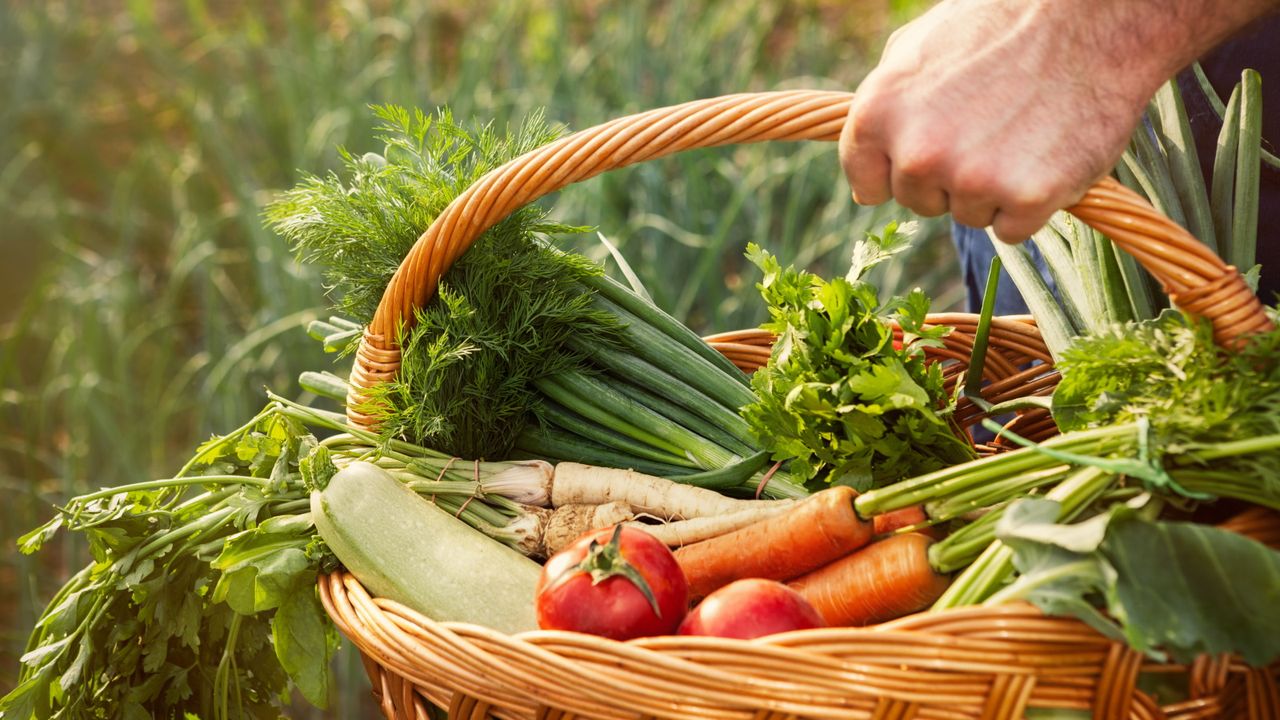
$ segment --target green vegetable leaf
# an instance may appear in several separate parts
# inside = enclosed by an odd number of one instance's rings
[[[333,464],[329,450],[322,446],[317,445],[308,453],[303,456],[299,463],[299,467],[305,487],[311,491],[322,490],[327,487],[329,481],[337,471],[337,467]]]
[[[1026,499],[1012,503],[997,527],[997,536],[1014,550],[1015,563],[1022,575],[992,601],[1026,598],[1050,614],[1070,614],[1158,659],[1168,654],[1180,662],[1188,662],[1199,654],[1238,653],[1252,666],[1265,666],[1280,656],[1280,616],[1273,612],[1280,600],[1280,552],[1238,534],[1199,524],[1148,520],[1124,505],[1076,525],[1055,525],[1058,510],[1051,501]]]
[[[1056,522],[1061,515],[1061,505],[1053,500],[1026,497],[1011,504],[997,523],[996,536],[1014,551],[1014,564],[1021,576],[997,598],[1018,596],[1031,602],[1050,615],[1074,615],[1104,635],[1118,641],[1124,638],[1115,623],[1098,610],[1098,590],[1114,582],[1115,571],[1096,553],[1105,536],[1107,515],[1074,525],[1061,525]]]
[[[44,543],[53,537],[62,526],[63,522],[61,515],[57,515],[49,521],[37,528],[24,534],[17,539],[20,550],[23,554],[29,555],[40,550]]]
[[[854,243],[850,268],[845,278],[851,282],[863,279],[867,272],[877,265],[909,249],[913,239],[919,228],[918,222],[914,221],[905,222],[900,224],[895,221],[886,224],[880,237],[870,233]]]
[[[1189,662],[1200,653],[1238,652],[1250,666],[1263,667],[1280,657],[1280,559],[1280,553],[1242,535],[1203,525],[1171,522],[1154,523],[1134,519],[1122,522],[1109,529],[1104,551],[1117,573],[1117,581],[1108,598],[1108,606],[1125,627],[1126,636],[1132,646],[1142,650],[1166,649],[1180,662]]]
[[[857,248],[849,277],[827,281],[809,273],[782,267],[774,256],[751,244],[746,256],[762,270],[761,292],[769,307],[771,319],[763,327],[778,336],[769,363],[751,378],[756,400],[741,409],[755,436],[776,460],[789,460],[792,475],[816,487],[826,484],[848,485],[861,490],[973,459],[972,448],[944,418],[948,404],[939,367],[925,364],[921,347],[938,342],[943,330],[923,327],[929,300],[919,291],[881,305],[874,287],[860,279],[869,268],[906,248],[907,235],[890,226],[882,239],[871,236]],[[899,347],[888,319],[896,318],[907,333]]]
[[[271,622],[272,637],[276,655],[281,665],[308,701],[320,708],[327,707],[330,682],[328,664],[338,645],[336,635],[316,594],[315,581],[296,584],[280,604]]]

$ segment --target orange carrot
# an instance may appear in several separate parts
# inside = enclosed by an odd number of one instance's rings
[[[871,541],[872,524],[859,518],[852,506],[856,493],[848,487],[834,487],[822,491],[783,513],[751,524],[730,533],[682,547],[674,552],[689,584],[691,597],[701,597],[735,580],[745,578],[763,578],[781,581],[798,577],[849,553]]]
[[[927,522],[928,518],[921,505],[914,505],[891,511],[873,517],[874,533],[877,537],[886,536],[902,528],[915,526]],[[939,528],[930,526],[921,528],[915,531],[940,540],[942,533]]]
[[[922,535],[913,533],[886,538],[793,581],[788,583],[810,602],[830,626],[862,626],[895,618],[924,609],[940,597],[950,582],[949,577],[936,573],[928,563],[927,550],[932,540]]]

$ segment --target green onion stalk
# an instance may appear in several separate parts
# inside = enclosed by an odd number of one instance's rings
[[[541,398],[537,423],[522,431],[514,448],[522,456],[628,468],[680,482],[744,494],[755,494],[776,498],[803,498],[808,492],[782,469],[765,467],[762,447],[738,412],[754,399],[745,374],[685,326],[629,289],[603,275],[593,275],[581,280],[595,307],[616,319],[620,330],[619,346],[570,341],[570,346],[584,355],[589,369],[568,371],[534,381]]]
[[[1010,501],[1033,494],[1058,502],[1062,507],[1057,522],[1071,522],[1096,512],[1099,508],[1139,493],[1153,491],[1160,497],[1177,500],[1239,499],[1280,510],[1280,500],[1262,480],[1235,469],[1220,469],[1225,462],[1246,466],[1253,458],[1280,450],[1280,433],[1202,447],[1187,444],[1176,453],[1168,453],[1158,462],[1145,456],[1149,428],[1145,422],[1137,421],[1065,433],[1034,446],[1006,431],[1009,436],[1027,447],[916,477],[864,493],[854,500],[859,516],[870,517],[913,505],[923,505],[930,525],[959,519],[968,521],[929,549],[930,566],[942,573],[961,572],[934,606],[935,610],[985,603],[1003,588],[1015,574],[1012,551],[996,538],[996,526]]]

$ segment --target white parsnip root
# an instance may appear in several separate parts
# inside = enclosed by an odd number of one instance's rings
[[[630,470],[597,467],[569,462],[562,462],[556,465],[552,492],[552,505],[557,506],[575,504],[599,505],[615,501],[625,501],[636,514],[647,514],[665,520],[675,520],[731,514],[746,509],[775,503],[790,504],[790,501],[761,501],[732,499],[711,490],[685,485]]]
[[[761,520],[781,514],[794,505],[796,501],[750,501],[754,506],[724,515],[700,517],[660,524],[649,524],[638,522],[626,523],[644,530],[671,547],[679,547],[726,534]]]

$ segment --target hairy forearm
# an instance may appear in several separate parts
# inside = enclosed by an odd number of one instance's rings
[[[1147,87],[1153,89],[1250,22],[1269,13],[1280,11],[1280,0],[1035,0],[1039,12],[1051,13],[1064,30],[1078,35],[1078,41],[1098,54],[1099,58],[1115,63]]]

